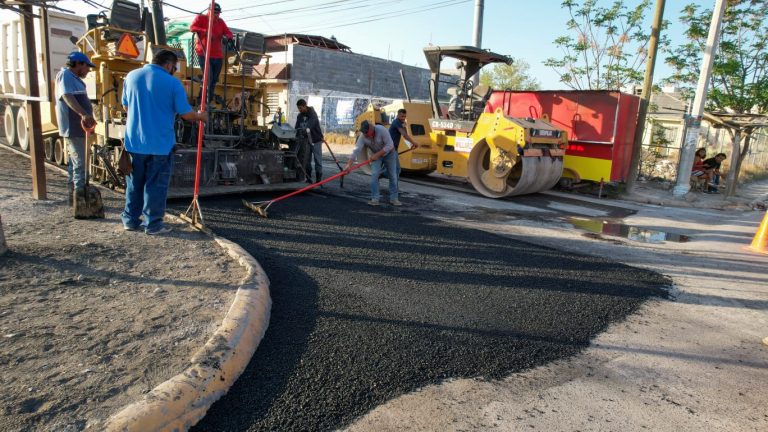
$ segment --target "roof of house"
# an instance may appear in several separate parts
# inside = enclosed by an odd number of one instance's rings
[[[344,44],[340,43],[334,38],[327,38],[322,36],[290,33],[285,34],[267,36],[265,39],[267,43],[267,51],[275,51],[271,48],[281,47],[286,45],[295,44],[321,48],[347,52],[351,52],[351,48]]]

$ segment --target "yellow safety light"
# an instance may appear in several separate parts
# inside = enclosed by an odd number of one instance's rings
[[[138,57],[140,53],[136,45],[134,40],[128,33],[124,33],[118,41],[117,46],[116,52],[117,54],[125,57],[134,58]]]

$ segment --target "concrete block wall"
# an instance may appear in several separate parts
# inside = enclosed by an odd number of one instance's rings
[[[412,99],[428,100],[428,82],[431,76],[427,69],[404,65],[397,62],[364,55],[298,45],[293,45],[291,80],[312,83],[316,89],[324,89],[391,99],[406,99],[399,70],[403,69],[408,85],[409,92]]]

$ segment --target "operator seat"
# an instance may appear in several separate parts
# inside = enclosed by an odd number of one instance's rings
[[[255,66],[259,64],[265,51],[265,40],[263,34],[252,32],[245,32],[240,42],[240,58],[243,63],[251,66]]]
[[[485,110],[485,107],[493,92],[492,88],[491,88],[482,84],[473,89],[473,98],[471,102],[471,106],[466,108],[470,111],[470,116],[472,120],[477,120],[480,116]]]
[[[141,9],[138,4],[125,0],[114,0],[108,18],[108,26],[135,32],[139,32],[143,31],[141,13]],[[118,31],[105,31],[103,36],[106,40],[115,41],[119,40],[123,33]]]

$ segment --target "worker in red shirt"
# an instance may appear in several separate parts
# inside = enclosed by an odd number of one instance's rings
[[[220,18],[221,8],[219,4],[215,2],[214,7],[214,21],[212,29],[212,45],[209,49],[207,63],[210,67],[207,97],[207,103],[212,99],[217,81],[223,65],[222,37],[226,37],[230,42],[234,36],[224,21]],[[190,26],[190,31],[195,32],[197,35],[195,50],[199,60],[200,67],[204,70],[206,63],[206,53],[205,46],[207,42],[208,20],[209,18],[207,14],[197,15]]]

